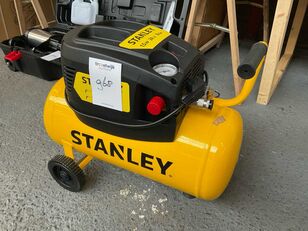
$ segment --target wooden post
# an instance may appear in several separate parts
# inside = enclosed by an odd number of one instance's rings
[[[199,0],[199,4],[198,5],[194,22],[194,24],[195,26],[196,22],[202,22],[206,13],[207,0]],[[191,30],[192,35],[191,33],[190,43],[195,46],[197,47],[198,45],[198,41],[200,40],[202,29],[201,27],[195,27],[194,25],[194,27],[192,31]]]
[[[48,22],[45,16],[40,3],[39,0],[31,0],[31,2],[35,11],[39,21],[42,28],[43,29],[48,27]]]
[[[14,0],[14,3],[16,12],[19,25],[20,33],[21,34],[23,35],[25,33],[26,29],[25,16],[24,18],[23,8],[21,0]]]
[[[235,0],[227,0],[227,6],[228,18],[230,34],[230,41],[231,51],[232,65],[234,82],[235,92],[237,96],[240,92],[243,86],[244,81],[238,76],[237,69],[239,65],[240,61],[239,54],[238,35],[237,24],[236,11],[236,7]]]
[[[14,6],[14,2],[11,0],[10,1],[6,0],[0,0],[0,17],[2,22],[4,26],[4,32],[5,36],[7,39],[20,35],[20,31],[19,26],[17,20],[15,20],[16,16],[16,12]]]
[[[1,5],[1,1],[0,4],[0,19],[1,27],[4,31],[4,35],[1,35],[1,40],[5,40],[9,38],[9,34],[5,23],[5,20],[2,7]]]
[[[185,41],[191,43],[192,37],[193,32],[196,20],[197,11],[199,3],[199,0],[192,0],[190,13],[189,16],[186,32],[185,37]]]
[[[298,38],[301,28],[305,15],[307,7],[308,7],[308,0],[299,0],[297,8],[293,22],[291,30],[288,41],[285,52],[287,54],[293,55],[293,54]]]
[[[308,0],[299,0],[299,1],[292,26],[290,34],[288,40],[284,55],[283,55],[278,64],[277,69],[271,90],[270,97],[271,97],[278,85],[286,69],[292,58],[298,38],[304,18],[307,7]]]
[[[266,60],[258,96],[257,103],[265,105],[269,103],[269,101],[277,86],[280,80],[292,57],[301,27],[305,13],[307,8],[308,0],[299,0],[295,16],[285,52],[281,59],[280,58],[283,44],[293,3],[293,0],[279,0],[277,5],[274,22],[269,45],[268,54]]]
[[[217,46],[220,45],[220,41],[221,42],[223,38],[225,33],[224,32],[220,32],[220,33],[205,44],[199,48],[200,52],[203,53],[207,52],[210,49],[214,46],[217,45]]]

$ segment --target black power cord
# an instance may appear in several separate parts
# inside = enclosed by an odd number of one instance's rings
[[[183,99],[182,100],[182,104],[177,108],[164,117],[154,122],[153,122],[146,124],[125,124],[103,119],[98,117],[85,114],[79,111],[74,108],[69,104],[72,109],[77,113],[83,116],[103,122],[111,124],[116,126],[120,126],[128,128],[148,128],[153,127],[162,123],[169,119],[173,116],[180,112],[182,110],[187,106],[193,103],[199,99],[201,94],[204,94],[204,86],[207,86],[208,80],[208,76],[206,72],[204,71],[203,75],[204,79],[203,78],[204,83],[203,87],[199,87],[198,90],[187,96]],[[67,97],[66,95],[66,100],[68,101]]]

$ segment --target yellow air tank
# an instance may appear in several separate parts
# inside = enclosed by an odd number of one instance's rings
[[[263,63],[264,57],[254,72],[254,77],[247,80],[240,95],[230,100],[214,99],[214,108],[210,110],[193,105],[189,106],[175,138],[173,142],[151,142],[128,139],[108,134],[82,123],[68,105],[65,98],[65,86],[63,78],[58,81],[51,90],[47,98],[44,111],[44,121],[47,133],[54,141],[63,146],[65,155],[55,157],[49,164],[49,169],[54,179],[63,187],[72,191],[80,191],[84,182],[84,176],[82,171],[90,161],[94,158],[128,170],[186,193],[195,197],[207,200],[213,200],[217,198],[223,193],[231,178],[238,159],[243,135],[243,123],[240,114],[234,109],[226,107],[242,103],[249,94],[254,84]],[[75,161],[73,150],[83,153],[85,157],[79,161]]]

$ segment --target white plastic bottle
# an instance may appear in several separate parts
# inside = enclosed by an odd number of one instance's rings
[[[74,0],[73,4],[72,2],[71,22],[78,25],[87,25],[95,23],[96,19],[96,15],[98,15],[99,11],[99,5],[98,0],[90,0],[90,4],[89,2],[84,2],[84,0]]]

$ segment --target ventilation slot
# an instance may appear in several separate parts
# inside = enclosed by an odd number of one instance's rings
[[[203,70],[201,70],[202,65],[202,61],[199,57],[198,59],[195,63],[192,69],[187,73],[186,78],[189,79],[193,79],[200,75],[201,75]]]
[[[73,68],[66,66],[64,66],[64,73],[66,88],[69,92],[71,92],[73,87],[74,79],[76,72],[77,71]]]

